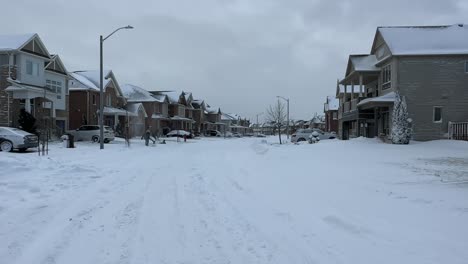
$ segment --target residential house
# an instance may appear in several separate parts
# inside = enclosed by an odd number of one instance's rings
[[[216,130],[222,132],[225,130],[225,124],[221,122],[221,117],[222,113],[220,108],[211,107],[210,105],[206,104],[205,103],[204,120],[204,128],[203,133],[205,134],[210,130]]]
[[[393,106],[395,98],[395,92],[399,92],[406,100],[409,116],[412,122],[413,139],[422,141],[446,138],[448,131],[448,122],[468,121],[468,94],[466,89],[468,81],[468,25],[459,24],[455,25],[437,26],[378,27],[376,31],[370,54],[366,55],[350,55],[345,78],[339,82],[346,88],[340,99],[339,123],[340,129],[340,137],[344,139],[355,136],[380,137],[387,140],[390,134]],[[356,84],[358,89],[351,92]]]
[[[203,100],[192,100],[192,104],[191,102],[193,108],[192,112],[192,116],[194,121],[193,125],[193,129],[194,133],[201,134],[203,134],[205,130],[205,113],[206,109],[205,104]]]
[[[228,132],[237,133],[244,135],[251,132],[252,130],[250,127],[250,122],[246,119],[241,118],[239,115],[230,113],[222,113],[220,122],[224,124],[223,128]]]
[[[126,108],[134,110],[140,108],[140,104],[144,108],[145,114],[145,119],[143,123],[140,119],[134,120],[139,122],[138,124],[133,125],[137,131],[141,131],[141,128],[136,128],[143,126],[144,131],[149,128],[152,134],[159,136],[165,132],[170,132],[170,122],[168,110],[169,104],[169,100],[166,95],[158,94],[156,95],[143,88],[130,84],[126,84],[121,86],[125,99],[126,97],[127,103]],[[140,112],[140,118],[142,116]]]
[[[70,73],[69,88],[70,95],[69,106],[69,115],[70,129],[75,129],[83,125],[98,125],[100,100],[100,75],[99,71],[76,71]],[[118,132],[122,127],[126,127],[129,117],[133,114],[124,109],[126,101],[114,74],[111,70],[105,70],[104,75],[103,89],[104,91],[104,125],[109,126]]]
[[[334,96],[327,96],[326,101],[324,104],[325,124],[324,131],[327,132],[337,132],[338,130],[338,115],[339,103],[339,99]]]
[[[178,130],[193,131],[193,125],[195,121],[189,117],[192,115],[193,107],[190,101],[188,103],[187,99],[193,100],[192,99],[191,95],[189,96],[184,92],[179,93],[174,91],[150,91],[150,93],[157,97],[166,96],[168,101],[168,109],[169,123],[168,123],[170,130]]]
[[[46,130],[54,132],[58,136],[67,128],[68,94],[67,78],[68,78],[67,72],[65,67],[58,55],[51,55],[39,36],[36,34],[27,34],[17,35],[0,35],[0,126],[4,126],[19,127],[18,121],[20,109],[24,109],[36,118],[36,124],[40,130]]]

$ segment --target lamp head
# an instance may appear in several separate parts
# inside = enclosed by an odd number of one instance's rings
[[[133,29],[134,27],[130,25],[129,25],[124,28],[126,29]]]

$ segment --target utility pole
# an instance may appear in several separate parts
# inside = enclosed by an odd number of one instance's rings
[[[263,112],[256,115],[256,117],[257,132],[258,134],[259,132],[259,126],[260,128],[259,123],[258,117],[263,114]]]
[[[289,111],[289,100],[290,102],[289,98],[285,98],[281,96],[277,96],[277,98],[280,98],[286,101],[287,103],[287,139],[289,139],[290,129],[290,124],[289,120],[290,116]]]
[[[104,38],[101,34],[100,37],[100,98],[99,115],[99,119],[100,135],[99,139],[100,145],[100,149],[104,149],[104,121],[103,123],[104,115],[104,101],[103,80],[103,45],[104,41],[118,31],[122,29],[133,29],[133,27],[129,25],[128,26],[122,27],[119,28],[115,30],[110,34]]]

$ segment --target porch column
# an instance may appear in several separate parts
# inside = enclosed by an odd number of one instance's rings
[[[115,127],[118,123],[119,119],[118,121],[118,115],[115,115],[114,118],[114,127],[113,125],[112,129],[115,129]]]
[[[360,90],[359,97],[363,97],[363,77],[361,73],[359,76],[359,82]]]
[[[56,110],[54,102],[51,102],[51,114],[52,118],[56,118]]]
[[[354,100],[354,81],[352,81],[351,84],[351,100]]]
[[[344,84],[344,89],[343,102],[342,109],[344,113],[345,111],[345,105],[347,98],[347,84]]]
[[[26,99],[25,100],[25,108],[26,112],[31,113],[31,104],[30,100],[32,100],[28,98]]]

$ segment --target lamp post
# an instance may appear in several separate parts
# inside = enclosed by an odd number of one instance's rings
[[[103,82],[103,45],[104,41],[113,35],[113,34],[122,29],[133,29],[133,27],[129,25],[127,26],[118,28],[112,32],[112,33],[107,36],[103,38],[102,34],[101,36],[100,34],[100,98],[99,117],[100,137],[99,136],[100,145],[100,149],[104,149],[104,125],[103,121],[104,117],[104,103]]]
[[[257,130],[257,134],[259,131],[259,122],[258,117],[263,114],[263,112],[261,113],[256,114],[256,118]]]
[[[286,101],[287,103],[287,139],[289,139],[290,130],[289,117],[289,98],[285,98],[281,96],[277,96],[277,98],[280,98]]]

